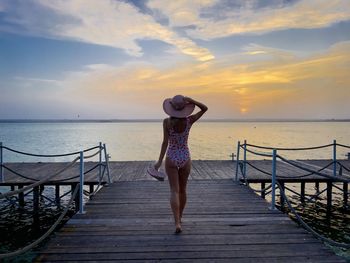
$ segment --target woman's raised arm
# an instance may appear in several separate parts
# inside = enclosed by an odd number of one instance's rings
[[[197,113],[190,116],[191,123],[197,122],[196,121],[200,118],[201,118],[204,113],[208,110],[208,107],[204,104],[191,98],[187,97],[185,97],[185,101],[188,103],[192,103],[200,108],[200,111]]]

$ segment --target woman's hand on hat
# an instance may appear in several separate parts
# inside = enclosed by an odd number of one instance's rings
[[[185,103],[189,103],[187,104],[193,103],[193,99],[189,97],[184,97],[184,99]]]

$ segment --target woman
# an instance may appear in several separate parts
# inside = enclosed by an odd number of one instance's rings
[[[170,198],[170,202],[175,221],[176,233],[181,233],[181,219],[186,203],[186,187],[191,168],[191,163],[190,154],[188,146],[188,138],[191,125],[195,122],[209,109],[203,104],[190,98],[181,95],[177,95],[170,99],[166,99],[163,103],[163,109],[170,117],[163,120],[163,141],[158,162],[153,166],[157,171],[162,163],[165,154],[166,152],[165,169],[168,176],[171,194]],[[199,107],[200,111],[194,115],[190,115],[194,110],[195,106]]]

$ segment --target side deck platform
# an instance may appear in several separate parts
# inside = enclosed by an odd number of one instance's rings
[[[86,213],[73,216],[60,231],[53,235],[36,259],[37,262],[160,262],[315,262],[347,262],[337,256],[321,242],[295,223],[286,215],[278,211],[271,211],[268,203],[249,188],[235,181],[236,162],[226,161],[194,160],[188,187],[188,204],[185,210],[183,221],[183,233],[175,236],[172,215],[169,203],[169,187],[167,182],[158,182],[148,175],[145,170],[154,162],[146,161],[110,162],[110,175],[113,183],[101,189],[85,206]],[[68,163],[7,163],[6,167],[28,177],[40,180],[62,169]],[[326,182],[331,185],[336,181],[315,175],[304,177],[303,172],[288,164],[277,162],[277,178],[282,182],[298,182],[302,184],[309,182]],[[77,164],[44,185],[55,185],[58,195],[60,185],[74,185],[78,183],[79,178],[59,181],[79,174],[79,165]],[[20,188],[35,181],[22,178],[9,170],[5,170],[5,181],[0,185]],[[269,175],[260,172],[247,164],[247,182],[263,184],[271,180]],[[85,184],[90,186],[90,193],[98,183],[98,173],[97,169],[85,176]],[[326,165],[330,160],[306,160],[298,162],[317,170]],[[254,160],[248,162],[267,172],[271,171],[271,161],[263,160]],[[95,166],[95,162],[85,162],[85,171]],[[332,174],[332,168],[327,168],[322,172]],[[344,159],[343,164],[349,168],[350,161]],[[344,176],[349,176],[345,171]],[[103,183],[107,182],[105,177]]]
[[[192,163],[192,168],[189,180],[224,179],[231,179],[235,178],[236,166],[236,162],[227,160],[194,160]],[[154,180],[145,171],[154,161],[113,161],[109,163],[112,181],[125,181]],[[31,178],[39,180],[58,171],[67,165],[67,163],[6,163],[5,165],[12,170]],[[279,161],[277,164],[277,179],[282,182],[326,182],[331,181],[327,178],[316,175],[303,176],[308,173],[285,163]],[[247,169],[247,180],[251,183],[271,182],[271,176],[258,171],[251,166],[252,165],[270,174],[272,165],[270,160],[248,160]],[[76,164],[67,170],[62,174],[45,183],[47,185],[70,185],[79,182],[79,164]],[[35,180],[26,179],[19,176],[8,170],[4,169],[5,182],[0,182],[0,186],[21,186],[31,184]],[[295,160],[298,164],[313,170],[318,170],[332,162],[332,160]],[[96,169],[85,175],[85,185],[98,185],[98,169]],[[96,162],[85,162],[85,170],[89,170],[97,164]],[[332,165],[322,171],[325,174],[333,175]],[[345,167],[350,167],[350,160],[339,160]],[[344,170],[343,175],[350,179],[350,173]],[[62,179],[73,177],[78,176],[73,179],[62,181]],[[241,173],[239,171],[239,179],[242,179]],[[341,168],[337,165],[337,172]],[[103,182],[106,183],[106,176]],[[331,180],[335,182],[338,180]]]

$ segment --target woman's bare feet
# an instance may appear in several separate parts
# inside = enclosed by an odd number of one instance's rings
[[[176,227],[175,234],[178,234],[182,232],[181,224],[176,224]]]

